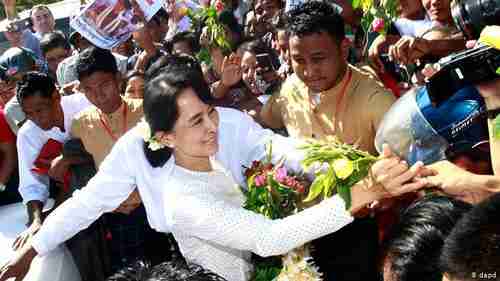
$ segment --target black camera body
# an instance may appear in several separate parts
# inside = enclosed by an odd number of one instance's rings
[[[443,58],[437,63],[438,72],[433,75],[427,82],[426,85],[431,102],[436,106],[438,106],[445,101],[455,93],[466,86],[473,85],[481,82],[495,79],[500,77],[500,50],[490,46],[485,45],[481,45],[476,48],[453,54]]]

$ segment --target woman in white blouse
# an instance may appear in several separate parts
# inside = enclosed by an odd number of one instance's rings
[[[146,208],[150,224],[159,231],[172,231],[186,259],[213,271],[231,281],[243,281],[251,279],[252,269],[249,259],[251,252],[264,256],[283,254],[305,243],[337,230],[353,221],[352,214],[374,201],[421,188],[423,184],[417,183],[404,184],[417,175],[420,167],[409,168],[396,157],[391,157],[389,152],[373,166],[373,175],[380,181],[367,189],[365,183],[355,185],[352,189],[352,207],[347,211],[343,201],[337,195],[325,200],[317,205],[295,215],[279,220],[270,220],[265,217],[241,208],[244,198],[234,179],[234,173],[223,168],[220,163],[229,161],[217,153],[228,144],[224,129],[232,123],[227,118],[236,118],[238,122],[248,122],[233,110],[209,106],[204,100],[207,87],[199,68],[186,65],[174,72],[165,70],[148,83],[144,100],[145,117],[151,132],[146,138],[154,137],[154,141],[144,142],[140,128],[135,128],[120,140],[103,164],[98,175],[83,189],[51,214],[38,234],[18,254],[13,260],[0,269],[0,281],[13,276],[23,276],[34,256],[45,253],[55,246],[65,241],[80,229],[84,228],[102,213],[110,210],[124,200],[133,189],[120,186],[135,174],[138,188]],[[98,184],[111,179],[117,184],[108,190]],[[129,173],[112,175],[110,171],[113,163],[116,169]],[[152,151],[152,142],[159,144],[164,148]],[[141,178],[141,174],[149,175],[148,179]],[[233,145],[238,146],[237,140],[233,139]]]

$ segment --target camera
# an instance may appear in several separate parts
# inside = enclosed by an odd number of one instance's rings
[[[435,106],[439,106],[456,92],[461,89],[467,86],[476,84],[484,81],[488,81],[500,77],[500,50],[487,45],[481,45],[473,49],[471,49],[442,58],[436,65],[439,70],[427,81],[426,85],[430,99]]]
[[[488,25],[500,25],[500,0],[456,0],[451,3],[451,10],[453,19],[457,28],[469,39],[478,39],[483,28]]]

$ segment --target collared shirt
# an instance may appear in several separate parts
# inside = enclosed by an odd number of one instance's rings
[[[137,186],[146,210],[149,223],[151,227],[160,232],[171,232],[171,227],[165,217],[163,195],[164,189],[169,187],[172,182],[171,176],[175,165],[170,161],[161,167],[153,168],[146,159],[143,149],[144,143],[140,128],[136,127],[119,139],[110,153],[102,163],[96,176],[90,180],[86,187],[73,193],[73,196],[56,209],[45,221],[41,230],[37,233],[32,241],[33,246],[40,255],[44,255],[89,225],[104,213],[114,210]],[[234,109],[217,107],[219,118],[218,137],[219,149],[214,158],[228,170],[228,174],[241,186],[245,186],[244,167],[249,167],[253,160],[263,159],[266,154],[266,146],[271,140],[273,147],[273,159],[277,161],[285,157],[285,164],[290,170],[298,172],[302,170],[300,161],[304,156],[303,152],[296,147],[302,143],[295,140],[276,135],[272,131],[263,129],[247,115]]]
[[[23,199],[24,203],[34,200],[45,202],[49,196],[48,185],[49,180],[48,176],[44,176],[36,174],[32,170],[35,161],[39,155],[41,150],[48,140],[52,139],[63,143],[69,139],[69,132],[72,120],[75,115],[82,110],[91,105],[91,104],[83,94],[73,94],[75,95],[61,97],[61,105],[64,116],[64,131],[61,131],[59,127],[54,127],[49,130],[44,130],[37,126],[34,122],[27,120],[19,131],[17,141],[19,172],[19,191]]]
[[[97,169],[106,156],[111,150],[117,139],[122,136],[125,132],[134,127],[143,116],[142,99],[130,99],[124,98],[121,106],[114,113],[108,114],[103,114],[101,121],[101,114],[97,107],[92,106],[81,112],[75,117],[71,127],[71,137],[81,139],[86,150],[93,156]]]
[[[284,126],[291,137],[324,139],[328,136],[335,136],[345,143],[358,145],[360,149],[376,154],[374,143],[377,128],[383,116],[395,101],[394,96],[372,77],[358,69],[349,65],[348,69],[342,80],[333,88],[317,94],[310,93],[306,85],[294,74],[287,79],[282,86],[280,92],[275,94],[262,110],[272,113],[264,115],[264,123],[272,125],[273,127]]]

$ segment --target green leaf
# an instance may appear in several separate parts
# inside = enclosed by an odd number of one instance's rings
[[[493,121],[493,137],[498,140],[500,140],[500,114],[496,116],[496,117]]]
[[[351,196],[350,187],[345,185],[339,184],[337,188],[337,192],[339,195],[344,201],[346,205],[346,210],[348,210],[351,206]]]
[[[498,69],[497,67],[496,74],[500,75],[500,66]]]
[[[324,182],[327,176],[326,174],[320,174],[322,175],[318,175],[312,184],[309,191],[307,198],[304,199],[303,202],[309,202],[315,199],[322,193],[324,186]]]
[[[360,8],[361,0],[353,0],[352,3],[352,7],[355,9]]]
[[[334,161],[333,160],[332,166],[335,171],[336,176],[341,179],[345,179],[349,177],[353,172],[354,171],[354,167],[353,162],[349,160],[344,158],[341,158]]]

